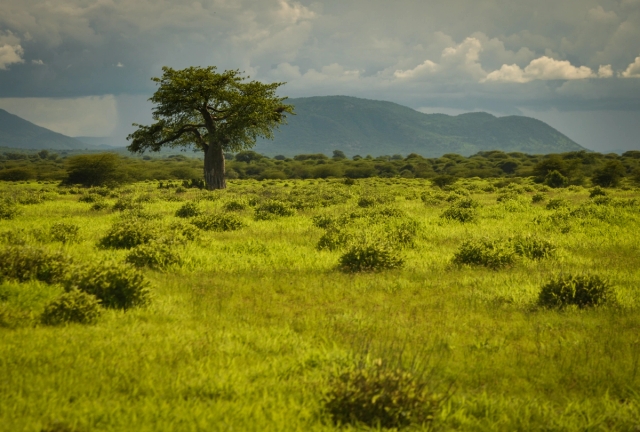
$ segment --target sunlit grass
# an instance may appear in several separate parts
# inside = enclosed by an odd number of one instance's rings
[[[521,207],[506,207],[495,200],[502,190],[485,194],[486,180],[466,180],[471,197],[481,203],[478,222],[465,224],[439,218],[449,201],[426,206],[419,195],[431,188],[426,180],[367,179],[347,187],[339,181],[231,181],[229,191],[206,194],[190,190],[180,195],[182,202],[166,201],[154,183],[142,183],[124,188],[133,197],[148,193],[159,199],[142,205],[146,212],[163,216],[150,221],[167,233],[172,222],[183,220],[174,214],[183,203],[203,195],[198,205],[206,212],[221,212],[229,199],[286,199],[292,189],[311,194],[318,188],[350,193],[348,202],[298,210],[294,216],[255,221],[253,206],[235,212],[247,225],[238,231],[200,233],[198,239],[175,247],[184,262],[161,271],[143,270],[155,288],[150,306],[124,311],[106,310],[96,325],[49,327],[37,324],[45,304],[64,291],[59,285],[5,281],[0,289],[0,392],[0,431],[38,431],[64,424],[69,430],[262,430],[335,430],[321,404],[329,377],[337,367],[365,358],[381,358],[421,374],[437,392],[449,392],[430,428],[446,430],[629,430],[640,424],[640,349],[638,308],[640,304],[639,207],[615,208],[612,219],[572,218],[568,230],[549,222],[535,222],[553,213],[542,204],[530,204],[533,192],[519,192],[528,202]],[[324,230],[314,226],[311,217],[320,214],[335,216],[361,210],[357,205],[359,196],[378,193],[396,197],[388,206],[402,210],[422,225],[414,248],[398,249],[406,265],[401,269],[370,273],[346,273],[337,268],[343,250],[329,251],[315,248]],[[13,220],[0,220],[0,232],[24,231],[26,243],[67,252],[77,264],[107,259],[123,261],[128,251],[97,248],[99,241],[121,214],[110,210],[94,211],[76,195],[54,195],[56,188],[48,185],[53,199],[37,204],[20,205],[21,214]],[[535,261],[520,257],[514,265],[500,270],[452,265],[452,257],[465,239],[505,239],[521,234],[552,240],[557,247],[556,257]],[[544,310],[534,306],[543,283],[559,273],[596,274],[609,281],[615,289],[616,303],[591,309]],[[80,243],[62,245],[32,235],[60,221],[80,226]],[[548,198],[563,197],[575,208],[589,200],[587,189],[547,191]],[[42,187],[32,185],[0,185],[6,197]],[[614,191],[610,194],[624,199],[638,197],[637,191]]]

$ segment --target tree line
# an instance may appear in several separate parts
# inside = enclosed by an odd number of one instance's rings
[[[459,178],[504,178],[531,177],[552,187],[563,187],[571,185],[599,185],[605,187],[616,187],[625,177],[634,182],[640,182],[640,151],[629,151],[621,155],[582,151],[547,155],[530,155],[522,153],[507,153],[500,151],[484,151],[467,157],[455,154],[446,154],[438,158],[425,158],[417,154],[372,156],[368,155],[348,157],[337,149],[331,157],[323,154],[303,154],[292,157],[279,156],[269,157],[250,150],[226,154],[226,179],[286,180],[291,179],[394,177],[431,179],[444,185]],[[123,156],[113,153],[84,154],[72,156],[60,155],[45,150],[38,152],[0,152],[0,181],[58,181],[86,186],[116,184],[149,180],[182,180],[194,185],[202,183],[204,160],[179,154],[163,157],[144,156],[140,157]]]

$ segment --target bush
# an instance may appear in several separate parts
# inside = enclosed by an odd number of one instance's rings
[[[538,260],[553,257],[556,251],[556,246],[552,242],[528,236],[519,236],[512,240],[513,247],[516,254],[533,260]]]
[[[600,305],[613,299],[613,292],[608,282],[595,275],[565,275],[553,278],[543,286],[538,298],[538,304],[543,307],[559,308],[563,308],[570,305],[574,305],[582,308]]]
[[[464,223],[475,222],[478,218],[478,212],[475,207],[469,207],[456,205],[454,204],[440,214],[440,218],[448,220],[453,220]]]
[[[10,202],[4,201],[0,201],[0,220],[4,219],[9,220],[13,219],[20,213],[16,205]]]
[[[49,233],[52,240],[61,242],[65,244],[70,243],[74,243],[79,241],[79,226],[69,223],[59,222],[53,224],[50,229]]]
[[[218,232],[239,230],[245,225],[240,218],[233,214],[207,214],[192,219],[191,223],[200,229],[206,231],[214,231]]]
[[[174,252],[167,243],[153,242],[152,243],[139,245],[132,249],[126,257],[124,261],[137,267],[148,267],[154,269],[162,269],[175,264],[181,264],[182,262],[181,256]]]
[[[340,257],[339,264],[342,270],[349,272],[376,271],[398,268],[403,267],[404,261],[398,254],[398,253],[387,244],[379,241],[368,241],[364,240],[354,244]]]
[[[556,170],[554,170],[549,172],[546,176],[544,180],[544,184],[552,188],[561,188],[566,187],[569,183],[569,179]]]
[[[342,230],[333,227],[328,229],[320,238],[316,247],[319,250],[325,249],[333,251],[346,246],[351,239],[352,235]]]
[[[0,181],[25,181],[35,179],[36,175],[34,171],[29,168],[11,168],[0,170]]]
[[[607,195],[606,191],[602,188],[600,186],[596,186],[590,190],[589,196],[590,198],[601,197],[606,197]]]
[[[440,175],[435,177],[431,180],[434,185],[443,188],[446,186],[452,185],[453,184],[457,181],[457,177],[449,175]]]
[[[482,239],[480,240],[466,240],[455,254],[452,263],[459,265],[478,265],[487,267],[495,270],[512,265],[515,261],[515,253],[507,241]]]
[[[52,252],[44,249],[27,246],[10,246],[0,250],[0,275],[11,279],[15,279],[21,282],[34,279],[51,284],[62,280],[66,272],[66,269],[71,262],[70,258],[60,252]]]
[[[545,208],[548,210],[554,210],[566,207],[570,206],[569,205],[568,201],[564,199],[560,198],[554,198],[556,199],[551,199],[547,204]]]
[[[187,202],[180,207],[175,213],[175,217],[185,218],[189,218],[198,216],[202,214],[202,211],[195,202]]]
[[[65,184],[81,184],[85,186],[91,186],[108,185],[120,183],[124,181],[125,175],[119,168],[121,160],[118,155],[111,153],[103,153],[101,154],[73,156],[68,159],[67,177],[64,181]]]
[[[224,210],[229,211],[239,211],[244,210],[247,206],[247,204],[241,201],[235,200],[231,200],[233,201],[229,201],[223,206]]]
[[[105,201],[97,201],[91,206],[91,210],[96,211],[104,210],[105,209],[109,208],[109,204]]]
[[[119,221],[113,224],[107,233],[99,242],[99,247],[107,249],[129,249],[139,245],[144,244],[149,242],[158,236],[157,230],[149,225],[147,221],[137,218],[128,218]]]
[[[80,291],[76,289],[72,289],[51,302],[46,306],[40,318],[41,322],[46,325],[58,325],[70,323],[90,324],[95,323],[101,314],[100,301],[93,295]]]
[[[96,194],[88,193],[89,194],[84,194],[79,197],[77,201],[87,203],[92,203],[103,200],[102,196]]]
[[[278,217],[294,216],[295,212],[296,211],[287,204],[280,201],[274,200],[269,200],[255,207],[255,216],[256,220],[269,220]]]
[[[415,241],[421,230],[421,226],[416,220],[405,220],[387,228],[387,238],[390,243],[403,247],[407,247],[411,248],[415,247]]]
[[[532,196],[532,203],[537,203],[542,202],[546,199],[546,195],[542,193],[537,193]]]
[[[383,428],[402,428],[414,424],[424,424],[432,421],[440,401],[428,392],[427,385],[408,372],[386,367],[381,360],[375,360],[371,366],[359,366],[351,367],[339,372],[330,380],[330,389],[323,397],[324,406],[334,423],[339,426],[347,424],[358,426],[363,424],[370,427]]]
[[[603,187],[615,187],[619,185],[621,180],[627,172],[623,164],[617,160],[609,160],[605,166],[595,172],[590,181],[595,185]]]
[[[150,285],[143,275],[130,265],[107,262],[81,267],[76,269],[69,278],[64,281],[65,291],[70,292],[76,289],[94,296],[101,301],[102,306],[109,308],[126,309],[147,304],[150,300]]]
[[[142,208],[142,204],[140,202],[136,202],[132,197],[122,197],[116,201],[116,202],[113,206],[113,211],[117,211],[138,210]]]

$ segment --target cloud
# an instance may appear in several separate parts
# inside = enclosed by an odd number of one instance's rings
[[[479,61],[479,55],[483,48],[481,42],[476,38],[472,37],[468,37],[461,43],[457,45],[444,48],[442,52],[438,64],[428,59],[414,68],[405,70],[398,69],[393,74],[394,77],[400,79],[413,79],[432,75],[437,73],[442,74],[453,74],[457,75],[462,74],[478,78],[486,75]]]
[[[598,77],[609,77],[613,75],[610,65],[600,66],[598,74],[595,74],[591,68],[584,66],[577,67],[572,65],[569,61],[563,60],[556,60],[546,56],[541,57],[533,60],[523,70],[516,64],[508,65],[504,65],[498,70],[489,73],[483,81],[493,81],[525,83],[535,80],[574,80]]]
[[[24,56],[24,51],[20,43],[20,39],[10,31],[5,33],[0,31],[0,70],[7,70],[9,65],[13,64],[24,63],[23,54]]]
[[[44,62],[40,59],[34,59],[30,61],[32,62],[31,63],[35,65],[44,65]]]
[[[640,78],[640,56],[639,56],[637,57],[636,57],[634,62],[630,64],[629,65],[626,70],[619,75],[625,78]]]

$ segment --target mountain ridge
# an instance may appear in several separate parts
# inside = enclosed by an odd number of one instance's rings
[[[427,157],[437,157],[447,153],[458,153],[466,156],[482,151],[496,150],[536,154],[587,150],[560,132],[540,120],[521,116],[498,117],[485,112],[466,113],[455,116],[444,114],[426,114],[392,102],[364,99],[347,96],[316,96],[286,100],[295,107],[296,115],[288,117],[288,123],[275,132],[273,141],[259,139],[254,151],[270,155],[282,154],[288,156],[303,153],[320,153],[331,154],[333,150],[343,150],[348,156],[369,154],[376,155],[417,153]]]
[[[37,125],[7,111],[0,108],[0,146],[14,148],[40,150],[44,149],[67,150],[74,150],[85,149],[87,145],[71,137],[58,133]]]

